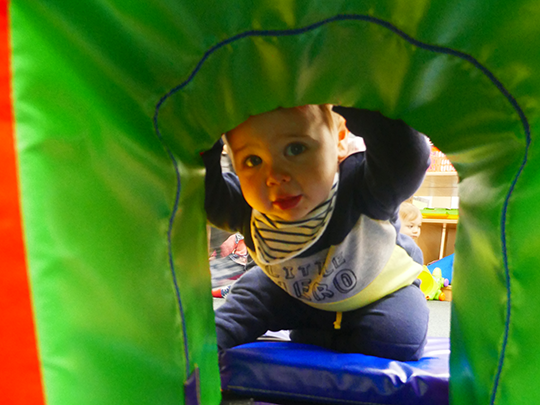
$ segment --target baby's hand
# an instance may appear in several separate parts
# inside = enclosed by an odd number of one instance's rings
[[[347,128],[354,134],[360,136],[367,131],[369,133],[377,133],[381,132],[396,125],[400,127],[404,125],[403,121],[389,119],[377,111],[373,111],[351,107],[334,106],[332,110],[345,118]]]
[[[346,155],[339,159],[339,163],[340,163],[344,160],[351,155],[356,153],[365,151],[366,147],[364,142],[362,138],[354,135],[351,133],[348,134],[347,145],[347,151]]]

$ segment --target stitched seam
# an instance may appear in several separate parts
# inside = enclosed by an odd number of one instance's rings
[[[388,22],[368,15],[350,14],[339,14],[301,28],[284,30],[249,30],[233,36],[215,45],[206,51],[186,80],[173,88],[160,99],[155,108],[154,121],[155,132],[174,164],[177,178],[177,189],[174,207],[169,223],[168,239],[169,247],[169,260],[182,319],[187,367],[189,372],[189,357],[187,337],[183,310],[172,258],[172,252],[170,244],[172,226],[178,207],[181,184],[176,162],[171,150],[165,142],[159,130],[158,117],[160,108],[167,99],[191,82],[209,56],[219,49],[242,38],[260,36],[289,36],[298,35],[315,29],[332,22],[353,20],[370,22],[388,29],[417,47],[434,52],[452,55],[469,62],[481,71],[499,90],[510,103],[518,114],[526,135],[526,143],[523,161],[512,182],[504,202],[501,218],[501,238],[507,297],[505,328],[497,370],[492,390],[491,405],[495,402],[505,357],[509,333],[511,313],[511,284],[508,263],[506,236],[506,229],[507,215],[510,198],[527,162],[531,139],[529,123],[523,111],[513,96],[509,93],[501,82],[496,78],[494,74],[473,57],[463,52],[446,47],[428,44],[415,39]]]
[[[169,220],[169,224],[167,232],[167,239],[169,266],[173,281],[182,324],[182,330],[184,346],[184,354],[186,362],[186,378],[188,378],[190,374],[190,361],[189,348],[185,318],[185,315],[178,283],[174,266],[174,260],[172,250],[172,231],[175,217],[178,210],[181,186],[181,181],[177,161],[169,146],[163,139],[158,126],[158,111],[163,99],[162,99],[156,108],[154,116],[154,125],[156,133],[160,142],[165,149],[174,166],[176,178],[176,186],[175,199],[172,212]]]
[[[283,396],[285,395],[287,398],[294,397],[298,399],[310,399],[323,400],[327,401],[330,400],[334,403],[337,401],[342,403],[362,405],[381,405],[381,403],[370,402],[350,400],[344,399],[337,399],[333,397],[317,396],[319,395],[300,394],[287,392],[276,390],[272,390],[253,388],[249,387],[247,388],[240,386],[228,386],[227,390],[236,390],[250,394],[254,393],[254,392],[267,394],[271,394]]]

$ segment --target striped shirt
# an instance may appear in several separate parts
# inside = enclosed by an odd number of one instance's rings
[[[324,232],[332,216],[334,210],[339,181],[339,173],[336,173],[333,185],[327,199],[299,221],[284,221],[253,210],[251,221],[251,232],[255,247],[256,262],[261,265],[277,264],[296,256],[310,248],[320,237]]]

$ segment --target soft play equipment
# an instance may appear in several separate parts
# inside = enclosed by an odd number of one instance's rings
[[[460,177],[460,208],[453,281],[450,372],[451,404],[540,404],[540,389],[535,378],[540,365],[540,351],[535,349],[540,311],[537,233],[540,222],[540,155],[534,136],[540,127],[540,61],[539,8],[537,0],[482,1],[478,0],[262,1],[110,0],[11,0],[8,31],[3,4],[3,48],[7,57],[3,57],[2,114],[2,205],[2,268],[0,284],[7,309],[2,308],[2,402],[12,404],[82,405],[129,404],[219,404],[220,394],[203,205],[203,168],[199,153],[210,147],[221,134],[257,112],[311,103],[332,103],[375,110],[403,120],[426,135],[450,158]],[[20,399],[30,391],[32,400]]]
[[[449,351],[448,338],[429,338],[422,358],[418,361],[402,362],[359,354],[346,354],[333,352],[316,346],[286,342],[260,342],[245,344],[228,350],[221,358],[222,380],[223,389],[236,395],[241,398],[262,398],[267,401],[280,403],[284,400],[335,405],[361,404],[442,405],[448,405]]]

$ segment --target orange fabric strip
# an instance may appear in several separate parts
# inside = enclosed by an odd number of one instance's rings
[[[39,405],[44,403],[32,310],[26,265],[20,213],[12,113],[10,82],[10,57],[8,11],[8,1],[0,1],[0,159],[1,165],[0,178],[0,354],[0,403],[14,405]]]

